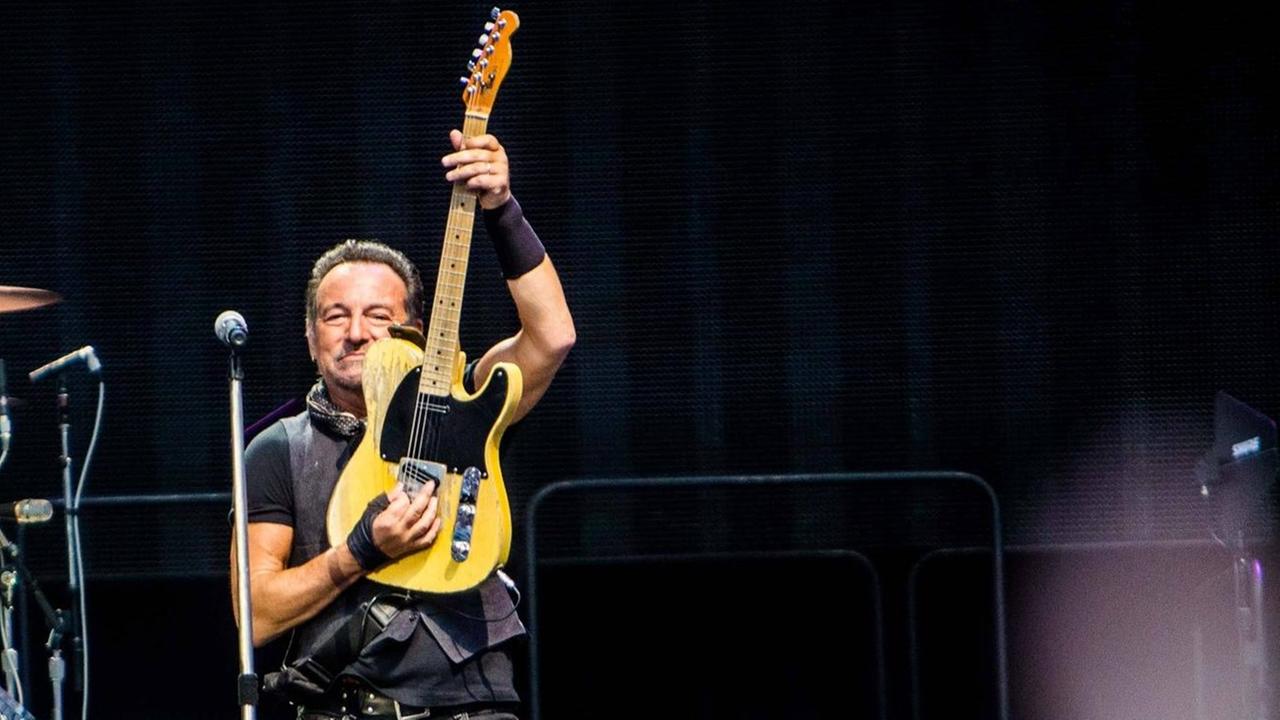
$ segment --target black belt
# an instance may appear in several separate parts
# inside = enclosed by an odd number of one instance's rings
[[[498,703],[473,703],[464,705],[425,707],[403,705],[382,694],[364,687],[339,687],[331,693],[331,697],[307,703],[298,716],[303,720],[314,718],[335,718],[415,720],[480,717],[498,712],[507,712],[515,707]]]

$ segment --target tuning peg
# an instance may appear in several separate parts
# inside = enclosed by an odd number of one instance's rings
[[[500,32],[492,32],[490,35],[493,43],[499,43],[502,37]]]
[[[491,15],[492,20],[497,21],[499,18],[501,13],[500,9],[495,5],[491,10],[490,17]]]
[[[492,22],[486,22],[484,25],[484,29],[485,33],[493,31],[496,25]]]
[[[483,51],[478,48],[472,50],[471,56],[472,58],[479,59],[483,55]]]
[[[460,77],[459,80],[462,85],[465,86],[469,85],[470,81],[470,77]]]
[[[479,36],[477,44],[478,46],[483,47],[490,42],[490,38],[488,34],[483,34]]]
[[[469,71],[473,73],[477,70],[477,63],[473,60],[472,61],[468,61],[466,66]]]
[[[489,45],[484,48],[486,54],[492,55],[494,53],[495,49],[493,45]]]

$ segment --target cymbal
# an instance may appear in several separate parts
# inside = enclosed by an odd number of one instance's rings
[[[60,302],[62,299],[60,295],[52,291],[30,288],[0,285],[0,313],[22,311]]]

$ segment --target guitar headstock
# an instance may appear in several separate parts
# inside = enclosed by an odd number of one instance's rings
[[[479,39],[477,48],[472,51],[472,56],[467,65],[470,75],[460,79],[465,87],[461,97],[468,110],[487,114],[491,111],[498,90],[512,62],[512,49],[510,37],[519,27],[519,17],[513,11],[500,11],[496,6],[491,12],[491,20],[484,25],[484,31]]]

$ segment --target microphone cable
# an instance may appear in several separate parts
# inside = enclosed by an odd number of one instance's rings
[[[82,705],[82,720],[87,720],[90,683],[89,668],[89,640],[87,626],[86,578],[84,568],[81,538],[79,509],[89,470],[99,437],[102,421],[105,398],[105,385],[102,375],[98,375],[98,402],[95,416],[94,427],[82,466],[75,494],[75,513],[72,519],[76,562],[75,572],[78,579],[81,651]]]

